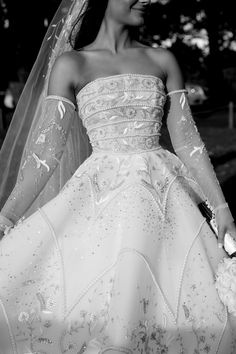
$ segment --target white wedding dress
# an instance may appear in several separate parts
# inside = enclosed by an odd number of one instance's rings
[[[214,283],[214,276],[219,261],[226,255],[225,250],[218,250],[216,238],[196,205],[202,201],[202,191],[179,158],[159,145],[159,138],[166,95],[164,85],[160,79],[150,75],[121,74],[97,79],[86,85],[77,95],[79,113],[93,146],[93,153],[76,171],[57,196],[14,228],[0,243],[0,354],[79,354],[84,353],[181,354],[236,354],[236,327],[231,322],[226,308],[219,299]]]

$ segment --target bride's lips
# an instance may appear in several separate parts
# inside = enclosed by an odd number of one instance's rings
[[[136,8],[134,7],[131,9],[144,14],[146,10],[145,8]]]

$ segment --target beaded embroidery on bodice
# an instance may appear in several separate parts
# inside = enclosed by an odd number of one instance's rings
[[[96,79],[87,84],[80,91],[77,96],[77,100],[79,115],[88,134],[94,152],[103,151],[108,151],[134,153],[141,151],[153,150],[159,148],[159,139],[163,113],[163,109],[166,99],[164,84],[160,78],[151,75],[133,74],[120,74]]]

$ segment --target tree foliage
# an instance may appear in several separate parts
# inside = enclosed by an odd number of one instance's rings
[[[234,7],[234,1],[206,0],[159,0],[151,6],[148,22],[143,34],[150,44],[157,46],[161,45],[169,48],[175,53],[187,80],[193,80],[202,82],[209,86],[214,97],[216,96],[218,87],[224,86],[225,82],[223,73],[235,65],[236,41],[236,25]],[[0,4],[4,4],[8,11],[0,15],[0,33],[4,35],[3,45],[4,49],[3,61],[8,69],[4,71],[3,76],[10,75],[9,68],[13,73],[20,64],[31,67],[35,59],[46,30],[45,26],[51,19],[61,0],[41,0],[37,2],[30,0],[13,1],[9,0],[0,0]],[[9,27],[4,29],[4,21],[9,20]]]
[[[233,0],[222,1],[218,0],[210,1],[212,0],[160,0],[153,4],[148,24],[145,30],[151,43],[167,46],[175,53],[181,65],[187,79],[200,81],[204,81],[209,88],[213,98],[222,97],[222,90],[227,97],[230,93],[231,86],[225,79],[224,72],[230,67],[235,66],[236,48],[236,23],[234,13],[234,4]],[[231,81],[235,78],[231,77]]]

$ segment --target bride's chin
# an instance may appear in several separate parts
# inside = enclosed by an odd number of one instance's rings
[[[132,16],[132,20],[130,22],[130,26],[137,27],[139,27],[143,25],[144,24],[144,20],[143,16],[141,16],[135,15],[137,16]]]

